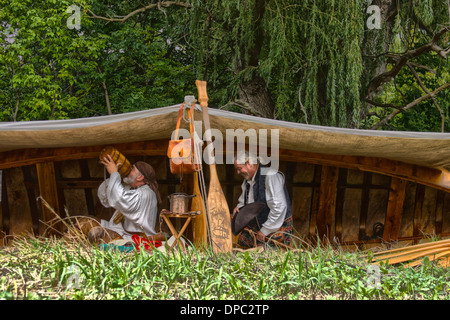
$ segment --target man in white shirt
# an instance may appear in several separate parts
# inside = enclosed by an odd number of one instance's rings
[[[246,152],[237,156],[234,162],[234,166],[237,173],[244,178],[242,185],[242,193],[238,200],[238,204],[233,211],[233,216],[238,213],[240,208],[250,203],[257,202],[264,203],[265,205],[261,212],[239,235],[238,244],[242,247],[252,247],[266,243],[270,245],[281,243],[285,245],[290,245],[292,239],[291,235],[293,230],[291,205],[285,182],[284,175],[280,172],[267,168],[266,174],[262,174],[261,170],[262,166],[259,162],[256,156]]]
[[[158,190],[158,186],[152,166],[147,163],[140,161],[134,164],[129,175],[123,179],[124,186],[118,170],[120,164],[116,164],[109,155],[101,161],[110,175],[110,178],[105,180],[100,186],[98,190],[98,196],[102,205],[108,208],[111,207],[117,209],[110,220],[101,220],[100,224],[90,229],[88,233],[90,243],[109,242],[115,239],[120,239],[131,240],[133,235],[144,236],[153,240],[164,240],[163,234],[158,234],[155,229],[158,210],[158,206],[161,202],[161,198]]]

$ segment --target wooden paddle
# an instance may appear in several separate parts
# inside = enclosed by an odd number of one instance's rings
[[[207,205],[208,225],[210,232],[211,241],[213,245],[213,248],[216,253],[232,253],[232,242],[231,219],[227,202],[219,181],[214,156],[214,150],[212,147],[212,141],[210,124],[208,112],[208,98],[206,90],[206,81],[195,80],[199,95],[198,99],[202,108],[203,121],[205,128],[206,148],[208,151],[208,156],[210,172],[210,181],[207,200]]]

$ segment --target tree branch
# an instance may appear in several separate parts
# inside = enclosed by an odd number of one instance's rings
[[[398,109],[394,111],[389,115],[382,120],[371,128],[372,130],[376,130],[377,129],[391,120],[394,116],[403,111],[405,111],[409,109],[423,101],[431,97],[434,97],[437,93],[450,87],[450,83],[445,83],[445,84],[441,86],[432,92],[429,93],[413,101],[402,108],[400,110]]]
[[[179,6],[187,8],[191,8],[193,7],[189,4],[183,2],[177,1],[162,1],[164,2],[160,2],[148,5],[133,11],[125,16],[121,17],[105,17],[99,16],[94,13],[89,9],[86,10],[91,14],[92,18],[104,20],[110,22],[124,22],[133,16],[139,13],[141,13],[154,8],[157,7],[160,11],[162,7]]]
[[[102,79],[101,81],[103,89],[104,89],[106,105],[107,107],[108,115],[112,115],[112,110],[111,108],[109,96],[106,84],[104,80]],[[99,67],[97,67],[99,73],[102,74],[104,74],[103,73]]]
[[[258,110],[254,108],[248,103],[240,99],[239,99],[228,102],[226,105],[225,105],[219,108],[220,109],[226,109],[234,105],[237,106],[251,114],[256,116],[265,118],[264,114],[263,114]]]
[[[425,86],[421,80],[418,73],[415,70],[411,64],[407,63],[407,65],[412,73],[416,79],[419,85],[425,93],[429,94],[430,92]],[[441,109],[434,96],[431,96],[431,98],[434,104],[440,113],[441,117],[441,132],[444,132],[445,116],[445,115],[442,109]]]
[[[366,95],[366,97],[369,97],[371,93],[375,91],[383,84],[392,80],[400,71],[403,66],[410,60],[430,51],[434,51],[438,53],[439,56],[445,58],[450,49],[442,49],[436,44],[445,33],[450,32],[450,27],[448,26],[438,31],[432,38],[429,43],[413,50],[409,50],[405,53],[396,58],[396,62],[391,70],[382,73],[377,76],[369,83]]]
[[[436,71],[427,66],[419,64],[420,63],[414,63],[416,62],[409,61],[408,64],[410,64],[410,65],[415,67],[424,69],[431,73],[436,74]]]
[[[20,90],[15,90],[16,92],[16,104],[15,109],[13,115],[13,121],[16,122],[17,120],[17,116],[20,104]]]
[[[370,100],[371,99],[365,99],[366,102],[372,105],[384,108],[393,108],[402,111],[404,107],[392,104],[385,104]]]

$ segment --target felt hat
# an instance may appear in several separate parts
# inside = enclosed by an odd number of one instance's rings
[[[235,236],[239,234],[255,217],[257,217],[265,206],[265,204],[260,202],[255,202],[246,205],[246,206],[240,208],[238,212],[234,216],[231,223],[232,228],[232,232]]]

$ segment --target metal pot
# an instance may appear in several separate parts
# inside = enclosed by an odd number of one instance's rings
[[[173,213],[180,214],[185,213],[190,211],[189,206],[189,200],[197,195],[188,195],[184,193],[175,193],[168,196],[168,197],[170,201],[170,211]]]

